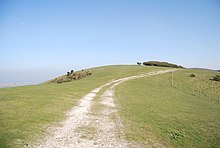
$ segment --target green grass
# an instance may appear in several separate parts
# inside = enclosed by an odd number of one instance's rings
[[[43,84],[32,86],[28,86],[9,88],[4,88],[0,89],[0,147],[22,147],[30,142],[34,141],[37,138],[41,138],[45,133],[45,129],[52,124],[63,120],[65,112],[77,104],[78,100],[93,89],[102,85],[112,80],[124,77],[148,72],[163,69],[158,67],[132,66],[124,66],[109,66],[101,67],[90,69],[93,75],[80,80],[59,84]]]
[[[220,97],[220,82],[214,81],[209,80],[218,74],[220,73],[216,72],[205,70],[188,70],[184,71],[179,71],[174,73],[174,86],[183,91],[188,93],[192,93],[197,96],[202,95],[206,96],[206,100],[210,98],[210,100],[218,103],[219,98],[217,97]],[[193,78],[189,77],[190,74],[194,74],[196,76]]]
[[[119,112],[124,122],[126,130],[126,136],[128,140],[142,142],[161,143],[168,147],[220,147],[220,104],[213,101],[209,101],[205,95],[195,95],[179,88],[171,87],[171,74],[167,72],[167,74],[152,76],[133,80],[123,83],[116,88],[116,102],[119,107]],[[183,70],[174,73],[174,84],[178,83],[186,87],[195,89],[196,91],[200,89],[201,86],[207,86],[214,85],[206,79],[217,73],[206,71]],[[196,75],[196,83],[187,75],[194,72]],[[210,93],[215,94],[215,89],[209,89]]]

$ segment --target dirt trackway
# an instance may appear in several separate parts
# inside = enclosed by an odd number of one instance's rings
[[[50,133],[45,139],[29,147],[52,148],[94,148],[98,148],[103,147],[108,148],[112,147],[112,148],[138,147],[142,147],[142,146],[129,142],[124,139],[123,126],[120,118],[117,112],[117,108],[114,102],[114,88],[118,85],[126,81],[147,76],[155,75],[170,72],[175,70],[165,70],[161,71],[158,71],[124,78],[112,81],[93,90],[88,94],[82,98],[77,106],[73,107],[71,111],[66,114],[67,118],[57,126],[51,128],[47,131]],[[94,99],[98,92],[104,88],[108,89],[101,95],[100,100]],[[164,147],[161,145],[153,145],[159,147]],[[97,109],[93,109],[93,107],[97,107]],[[151,145],[148,146],[151,147]]]

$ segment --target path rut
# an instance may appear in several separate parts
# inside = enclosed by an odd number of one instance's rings
[[[142,147],[140,145],[126,141],[124,137],[124,127],[122,123],[121,119],[118,113],[117,108],[114,102],[114,88],[118,85],[126,81],[147,76],[155,75],[170,72],[175,70],[165,70],[161,71],[158,71],[124,78],[112,81],[101,86],[93,90],[81,99],[79,104],[71,109],[67,114],[67,118],[57,126],[53,127],[48,130],[49,134],[45,138],[44,140],[40,141],[34,145],[29,147],[48,148],[101,148],[99,147],[107,148],[111,148]],[[106,89],[99,99],[94,99],[97,95],[102,89]],[[98,107],[98,109],[93,109],[94,106]],[[145,146],[143,147],[152,147],[151,145]],[[158,145],[158,147],[165,147],[162,145]]]

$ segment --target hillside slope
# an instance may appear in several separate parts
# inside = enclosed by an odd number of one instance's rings
[[[132,141],[145,142],[149,139],[156,139],[168,147],[220,147],[220,106],[218,98],[220,90],[220,83],[211,81],[210,78],[219,73],[210,71],[192,70],[181,70],[174,73],[174,85],[171,87],[171,74],[158,75],[129,81],[119,85],[116,89],[116,101],[119,106],[120,114],[124,122],[126,129],[126,136],[128,140]],[[195,77],[190,77],[191,73],[195,75]],[[206,94],[210,94],[210,96]]]
[[[219,121],[220,106],[217,99],[220,91],[219,82],[214,82],[209,79],[217,74],[214,72],[195,70],[181,70],[174,73],[173,86],[171,88],[171,74],[166,74],[133,80],[124,83],[116,87],[116,103],[126,129],[126,136],[128,140],[135,142],[142,143],[147,141],[157,141],[169,147],[214,147],[219,145],[220,138]],[[54,124],[55,125],[64,119],[66,112],[79,103],[79,99],[92,90],[112,81],[122,78],[140,74],[148,73],[154,71],[169,69],[170,68],[127,65],[119,65],[115,66],[107,66],[88,69],[92,72],[91,76],[79,80],[59,84],[55,83],[44,83],[39,85],[0,89],[0,147],[21,147],[29,145],[33,140],[45,137],[45,132],[47,128]],[[189,77],[192,73],[196,77]],[[96,107],[99,111],[99,106]]]
[[[95,88],[100,86],[108,82],[116,79],[157,70],[164,69],[164,68],[155,67],[133,66],[128,66],[119,65],[117,66],[108,66],[100,67],[89,69],[93,74],[92,76],[79,80],[65,83],[57,84],[43,84],[32,86],[27,86],[10,88],[0,89],[0,132],[0,147],[23,147],[24,145],[28,145],[28,143],[37,137],[38,138],[42,137],[45,133],[46,127],[54,123],[56,123],[62,120],[65,114],[65,112],[77,104],[79,99],[83,96],[88,93]]]

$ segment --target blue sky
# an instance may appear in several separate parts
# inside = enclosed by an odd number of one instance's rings
[[[65,73],[71,69],[82,69],[95,66],[117,64],[134,64],[138,61],[142,62],[152,60],[166,61],[182,65],[188,67],[199,67],[216,69],[220,69],[220,0],[86,0],[38,0],[34,1],[26,0],[0,0],[0,82],[19,82],[23,81],[40,82]]]

